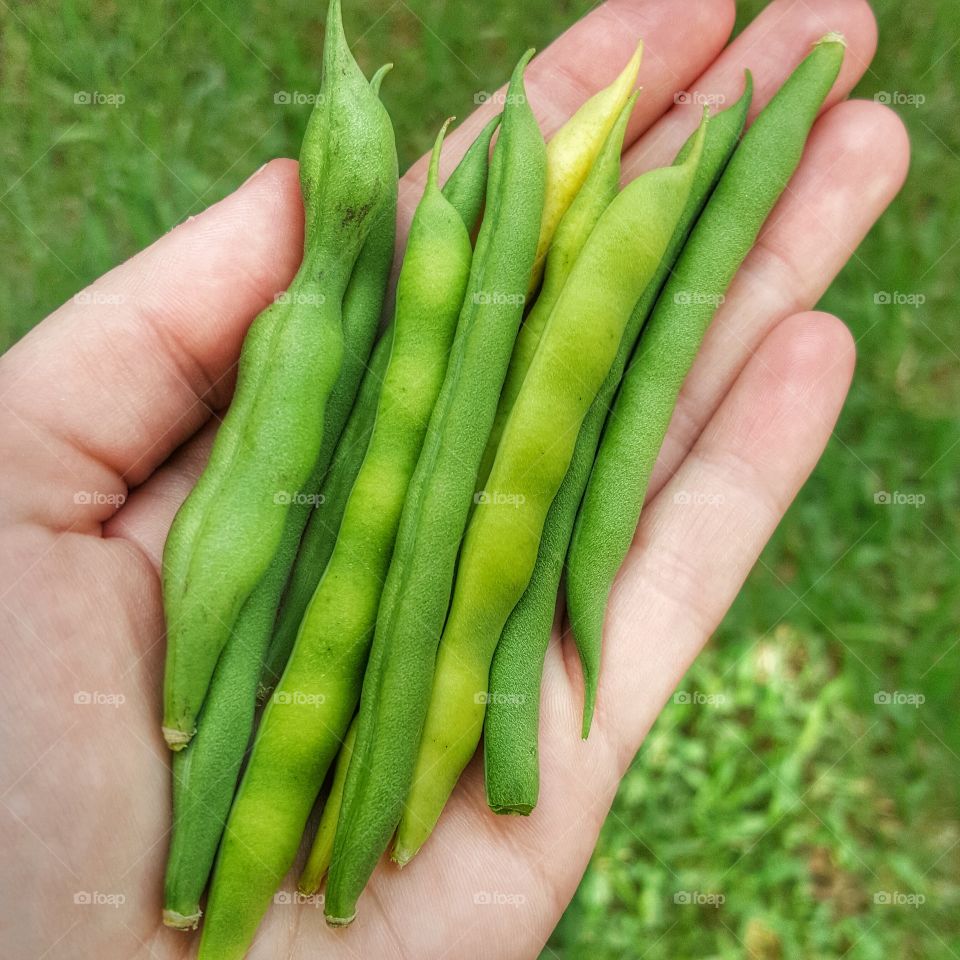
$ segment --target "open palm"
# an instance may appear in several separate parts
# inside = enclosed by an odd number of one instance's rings
[[[627,178],[668,161],[697,120],[698,104],[674,104],[677,90],[730,98],[740,93],[744,67],[754,72],[756,113],[818,36],[835,29],[850,42],[843,71],[811,138],[802,164],[729,292],[681,397],[652,482],[637,539],[618,580],[608,613],[598,711],[589,742],[579,740],[582,683],[573,646],[558,633],[547,654],[542,701],[540,805],[529,819],[494,817],[485,806],[481,765],[474,760],[422,854],[403,873],[381,864],[348,931],[329,931],[318,905],[276,902],[262,926],[252,957],[534,956],[577,887],[622,774],[671,691],[719,621],[830,435],[849,383],[855,354],[850,334],[836,318],[809,311],[896,191],[906,171],[908,148],[899,120],[879,104],[841,101],[867,68],[876,41],[873,17],[862,0],[778,0],[726,50],[734,13],[732,0],[701,0],[678,7],[655,0],[613,0],[593,11],[533,63],[526,79],[531,102],[546,136],[621,67],[639,36],[646,42],[642,94],[628,133],[624,169]],[[190,956],[197,939],[160,926],[161,883],[170,819],[169,754],[160,735],[160,694],[164,639],[158,571],[170,519],[198,475],[230,393],[241,342],[248,324],[295,273],[301,251],[302,217],[295,163],[281,160],[268,165],[230,197],[166,236],[61,308],[0,360],[4,494],[2,621],[7,682],[0,815],[6,853],[3,954],[14,958]],[[450,136],[443,167],[448,170],[495,107],[487,104]],[[401,217],[408,217],[422,182],[422,162],[401,184]]]

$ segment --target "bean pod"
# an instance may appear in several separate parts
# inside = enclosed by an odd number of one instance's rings
[[[337,380],[325,409],[320,451],[311,479],[290,507],[279,546],[267,570],[241,610],[215,672],[197,724],[197,732],[185,749],[177,752],[173,759],[173,825],[165,878],[163,919],[166,925],[182,929],[195,928],[200,916],[200,899],[211,870],[253,726],[258,684],[273,631],[279,600],[318,489],[318,478],[326,469],[358,389],[360,378],[379,322],[393,255],[396,211],[396,188],[389,192],[354,267],[343,301],[344,358]],[[373,76],[370,87],[377,93],[388,63]]]
[[[547,254],[559,224],[583,184],[612,128],[633,90],[642,57],[643,47],[641,42],[624,68],[614,82],[587,100],[551,138],[547,145],[547,176],[545,197],[537,248],[529,286],[530,295],[535,291],[541,280]]]
[[[395,155],[390,118],[353,59],[343,36],[338,0],[331,0],[320,97],[309,121],[301,155],[301,183],[306,213],[304,259],[288,293],[269,307],[252,323],[241,353],[236,394],[215,441],[208,466],[176,516],[164,552],[164,602],[168,630],[164,694],[164,734],[172,749],[180,749],[189,741],[218,660],[244,603],[265,573],[281,541],[291,499],[308,481],[321,449],[320,423],[343,360],[342,303],[353,268],[378,214],[393,188]]]
[[[279,684],[264,711],[249,762],[229,816],[217,860],[201,944],[201,958],[242,957],[275,890],[292,865],[308,817],[355,710],[380,596],[410,476],[413,472],[433,405],[441,386],[470,267],[471,247],[466,228],[455,209],[441,194],[437,180],[442,131],[436,143],[424,195],[415,214],[399,279],[391,352],[368,449],[349,498],[332,555],[307,610],[292,653]]]
[[[286,589],[261,681],[261,697],[268,695],[275,685],[288,658],[307,607],[333,549],[346,500],[365,452],[389,351],[388,342],[381,341],[383,345],[376,350],[358,402],[351,415],[342,446],[338,448],[328,474],[321,488],[317,506],[304,533]],[[490,141],[500,121],[499,114],[489,122],[472,143],[443,187],[443,194],[457,211],[469,231],[473,230],[484,200]]]
[[[298,888],[303,895],[310,896],[317,892],[331,862],[335,832],[342,804],[343,790],[356,736],[356,721],[354,720],[347,732],[336,761],[330,791],[325,801],[312,847],[298,884]]]
[[[846,43],[832,33],[822,38],[753,122],[733,156],[686,245],[650,319],[611,412],[577,519],[568,556],[567,599],[569,617],[578,645],[594,662],[598,662],[606,606],[614,579],[634,538],[647,485],[681,388],[715,310],[802,157],[806,137],[839,72]]]
[[[576,259],[597,221],[619,191],[620,155],[627,124],[638,96],[635,92],[627,100],[603,144],[595,162],[582,186],[559,223],[546,257],[542,287],[518,334],[479,474],[481,481],[486,482],[496,454],[505,424],[531,364],[546,325]]]
[[[507,621],[494,655],[490,676],[490,691],[484,725],[484,769],[488,804],[495,813],[529,814],[538,802],[539,770],[538,752],[540,689],[543,662],[555,619],[558,592],[575,517],[592,468],[602,429],[627,363],[651,309],[687,237],[731,155],[744,126],[752,94],[752,80],[747,73],[744,93],[731,108],[710,118],[701,157],[684,211],[656,274],[637,303],[626,328],[610,372],[584,420],[568,471],[547,515],[531,580]],[[583,737],[589,730],[596,672],[587,651],[583,663],[586,690]],[[694,145],[695,133],[678,153],[675,163],[683,163]]]
[[[443,186],[443,193],[460,215],[468,230],[472,234],[478,222],[484,201],[489,163],[489,155],[492,138],[501,121],[501,115],[497,114],[481,130]]]
[[[325,900],[328,923],[345,924],[354,918],[357,899],[397,825],[411,777],[430,688],[437,645],[449,601],[454,568],[480,464],[518,328],[537,243],[545,185],[545,145],[525,95],[522,75],[531,53],[527,53],[514,70],[489,175],[486,206],[444,384],[432,415],[426,440],[410,486],[379,612],[374,643],[364,681],[353,757],[348,772]]]
[[[659,265],[685,205],[699,160],[706,128],[705,118],[689,156],[681,165],[653,170],[636,179],[611,202],[590,234],[564,285],[506,424],[488,482],[464,538],[450,610],[439,647],[432,691],[412,785],[397,833],[393,859],[403,865],[414,856],[433,829],[460,775],[473,755],[481,737],[491,661],[507,617],[524,592],[534,568],[546,513],[566,474],[585,414],[608,374],[634,306]]]

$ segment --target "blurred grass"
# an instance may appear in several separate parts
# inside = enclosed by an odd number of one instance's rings
[[[924,104],[897,106],[911,133],[915,155],[907,186],[824,298],[822,306],[843,316],[858,338],[859,364],[851,396],[831,444],[711,645],[656,725],[624,782],[580,890],[544,953],[562,958],[905,958],[960,956],[960,822],[958,818],[960,651],[960,500],[955,462],[960,437],[955,290],[960,271],[959,50],[954,0],[907,6],[885,0],[875,5],[880,26],[880,50],[857,95],[921,94]],[[67,1],[0,6],[0,172],[0,343],[5,347],[79,289],[183,219],[222,197],[272,156],[296,154],[308,107],[276,105],[275,94],[316,88],[324,9],[284,0],[236,5],[218,0],[188,6],[154,0],[133,4]],[[346,28],[368,73],[388,59],[397,65],[384,87],[404,166],[425,151],[444,116],[469,114],[477,92],[496,88],[524,47],[543,47],[588,9],[586,3],[494,0],[480,7],[432,0],[382,7],[371,0],[350,0]],[[874,503],[882,491],[925,497],[921,506]],[[124,96],[120,105],[74,103],[81,92]],[[921,294],[921,306],[878,303],[884,293]],[[896,692],[925,698],[920,705],[874,702]],[[741,2],[738,30],[765,4]]]

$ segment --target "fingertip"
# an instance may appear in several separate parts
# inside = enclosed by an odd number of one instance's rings
[[[788,316],[772,330],[762,346],[760,359],[774,385],[778,384],[793,392],[799,384],[806,390],[823,386],[828,379],[842,389],[841,400],[851,381],[856,358],[856,344],[848,327],[835,315],[822,311],[805,311]]]
[[[829,129],[833,154],[866,157],[871,160],[870,177],[861,185],[877,196],[891,198],[899,191],[909,171],[911,148],[907,127],[899,114],[883,102],[886,92],[878,91],[874,100],[852,100],[839,103],[818,121],[817,128]]]

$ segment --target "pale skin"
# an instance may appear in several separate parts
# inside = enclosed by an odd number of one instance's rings
[[[274,904],[251,951],[251,957],[534,957],[576,889],[622,775],[665,702],[732,602],[761,550],[829,440],[853,373],[855,342],[840,319],[810,310],[900,187],[909,161],[906,137],[897,116],[875,102],[841,102],[868,68],[877,36],[871,12],[861,0],[777,0],[725,51],[734,13],[730,0],[682,4],[635,0],[598,7],[533,62],[526,85],[545,135],[618,71],[642,36],[641,96],[627,135],[625,177],[668,161],[696,122],[697,106],[673,106],[676,90],[739,96],[745,66],[757,83],[752,118],[819,35],[839,30],[850,44],[844,66],[796,175],[730,290],[683,391],[651,485],[637,537],[615,587],[608,613],[597,713],[589,742],[579,740],[582,684],[574,646],[558,632],[547,654],[542,702],[540,806],[529,819],[495,817],[486,809],[479,759],[469,767],[431,840],[404,873],[381,863],[348,931],[329,931],[318,906]],[[160,733],[163,627],[158,574],[162,548],[173,514],[194,482],[230,395],[240,343],[250,321],[292,277],[301,254],[302,220],[295,162],[270,162],[235,193],[94,283],[87,301],[62,306],[0,360],[0,458],[4,464],[0,608],[6,681],[2,707],[7,734],[0,777],[0,843],[5,852],[3,955],[22,957],[179,957],[193,955],[197,939],[160,925],[161,881],[169,827],[169,755]],[[488,104],[449,137],[443,168],[447,172],[494,108]],[[409,217],[426,168],[422,162],[403,180],[401,218]],[[476,903],[487,894],[521,898],[520,906]]]

